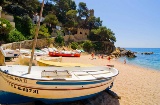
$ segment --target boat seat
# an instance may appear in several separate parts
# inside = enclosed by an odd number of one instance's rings
[[[109,71],[100,73],[94,72],[96,73],[91,72],[87,72],[87,74],[75,74],[78,76],[82,76],[93,75],[94,76],[95,75],[99,75],[111,73],[111,72],[110,73]]]
[[[47,71],[43,70],[41,73],[41,78],[71,78],[72,76],[68,70],[64,70],[60,71],[56,70],[51,71]]]

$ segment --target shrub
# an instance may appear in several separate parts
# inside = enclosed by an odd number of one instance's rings
[[[9,32],[11,31],[13,27],[12,26],[8,20],[1,18],[0,19],[0,41],[2,41],[6,42],[7,41]]]
[[[101,42],[95,42],[93,45],[94,49],[97,51],[103,50],[103,43]]]
[[[78,43],[76,42],[72,42],[71,44],[71,48],[75,50],[76,49],[78,48]]]
[[[25,38],[22,34],[22,33],[15,29],[11,31],[10,32],[8,37],[8,41],[11,42],[16,42],[20,41],[25,40]]]
[[[93,45],[91,41],[87,40],[83,43],[83,49],[88,52],[93,48]]]
[[[16,24],[15,23],[15,28],[19,31],[28,39],[32,39],[32,38],[34,34],[33,32],[34,30],[33,31],[34,27],[32,20],[28,15],[23,15],[25,16],[16,16],[15,15],[14,20]]]
[[[0,34],[8,34],[12,29],[13,28],[9,21],[5,19],[1,18],[0,19]]]
[[[55,42],[61,46],[65,45],[64,44],[64,40],[63,36],[59,35],[55,38]]]

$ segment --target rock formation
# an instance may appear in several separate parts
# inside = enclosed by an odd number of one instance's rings
[[[117,47],[119,48],[115,48],[117,49],[113,52],[112,53],[111,55],[116,57],[117,59],[117,57],[126,56],[130,58],[132,58],[136,57],[135,53],[130,51],[131,50],[127,50],[123,48]]]

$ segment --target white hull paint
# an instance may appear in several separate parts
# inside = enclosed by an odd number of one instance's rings
[[[35,77],[25,73],[26,66],[22,66],[18,67],[24,70],[16,70],[16,72],[17,73],[13,73],[16,66],[10,67],[1,67],[0,74],[0,90],[7,91],[5,92],[15,93],[23,96],[30,97],[38,99],[54,99],[52,100],[61,99],[71,99],[73,98],[86,96],[98,93],[104,90],[110,86],[114,80],[116,75],[118,75],[118,71],[115,69],[105,69],[111,72],[104,74],[100,72],[105,72],[107,71],[102,71],[100,70],[105,68],[100,68],[99,72],[93,71],[91,70],[94,68],[90,69],[86,68],[88,74],[89,72],[93,74],[89,74],[85,75],[86,71],[85,72],[83,71],[85,68],[73,68],[75,67],[68,68],[64,67],[63,69],[70,69],[71,75],[72,73],[72,78],[63,78],[62,80],[62,77],[58,78],[50,78],[52,77],[46,78],[39,78],[38,73],[41,73],[43,69],[50,68],[47,70],[54,69],[58,69],[58,66],[57,68],[53,67],[32,67],[40,70],[36,70],[37,74],[37,76],[35,73]],[[100,75],[95,74],[95,73],[99,73]],[[76,71],[74,70],[78,70],[78,72]],[[8,73],[7,71],[8,68]]]

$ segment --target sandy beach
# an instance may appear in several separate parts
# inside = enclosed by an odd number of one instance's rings
[[[63,58],[62,62],[74,62],[97,65],[98,66],[103,66],[108,64],[115,65],[113,66],[119,70],[119,74],[115,80],[113,88],[111,90],[113,91],[121,97],[122,98],[118,100],[120,105],[160,105],[160,73],[159,71],[151,70],[149,69],[136,66],[127,64],[124,64],[118,61],[111,59],[110,62],[105,58],[103,59],[98,59],[98,57],[95,58],[97,59],[91,60],[91,55],[84,55],[79,58]],[[116,99],[109,99],[110,101],[110,103],[102,104],[100,105],[118,105],[117,101],[114,100]],[[107,98],[106,96],[105,98]],[[110,98],[112,98],[111,96]]]
[[[115,68],[119,70],[119,74],[115,80],[114,85],[111,90],[121,97],[121,99],[117,99],[110,96],[108,93],[104,92],[96,97],[90,99],[90,103],[85,102],[87,103],[86,104],[79,102],[68,103],[62,104],[64,103],[54,104],[52,105],[160,105],[160,72],[155,70],[151,70],[149,69],[136,66],[127,64],[128,63],[124,64],[114,59],[111,59],[109,62],[106,58],[102,59],[99,59],[97,56],[96,59],[91,60],[91,55],[83,55],[80,57],[74,58],[68,57],[64,57],[62,58],[62,62],[68,62],[73,63],[71,62],[78,63],[91,64],[99,66],[104,66],[108,64],[114,65]]]

